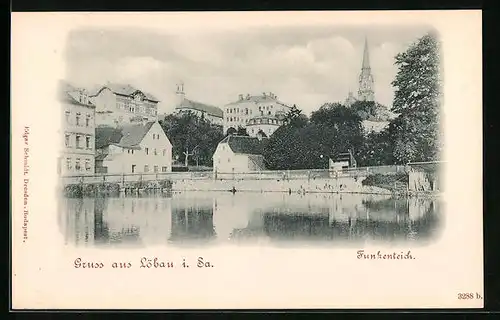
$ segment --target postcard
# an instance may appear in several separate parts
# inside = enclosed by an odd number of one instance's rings
[[[12,309],[211,309],[483,308],[483,270],[482,181],[482,54],[481,11],[456,11],[146,12],[12,13],[12,170],[11,175]]]

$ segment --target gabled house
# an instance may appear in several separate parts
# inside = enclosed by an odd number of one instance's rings
[[[220,141],[213,156],[213,167],[214,173],[241,173],[265,170],[263,151],[268,139],[261,136],[253,137],[245,136],[229,135],[221,141]]]
[[[118,174],[141,173],[171,172],[172,164],[172,145],[159,123],[156,121],[143,124],[127,124],[116,128],[110,127],[100,127],[96,128],[96,172],[103,173],[114,173]]]

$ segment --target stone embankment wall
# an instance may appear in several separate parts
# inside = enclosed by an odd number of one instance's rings
[[[183,180],[173,181],[172,188],[173,191],[223,191],[250,192],[278,192],[301,193],[334,193],[338,192],[353,193],[364,193],[391,194],[389,190],[371,186],[362,186],[363,177],[358,178],[348,177],[341,177],[336,179],[328,178],[281,180]]]

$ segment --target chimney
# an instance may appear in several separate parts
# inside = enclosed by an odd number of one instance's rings
[[[266,93],[264,91],[263,93],[263,97],[266,97]]]
[[[250,98],[250,94],[247,94],[246,99],[249,100]]]
[[[239,94],[239,101],[243,100],[243,94]]]

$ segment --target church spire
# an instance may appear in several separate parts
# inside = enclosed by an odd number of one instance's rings
[[[363,57],[362,65],[362,69],[370,69],[369,53],[367,37],[365,36],[364,50]]]
[[[365,36],[364,48],[362,65],[361,72],[359,76],[359,80],[358,99],[364,101],[375,101],[374,94],[374,80],[371,71],[370,63],[369,58],[369,53],[367,37]]]

